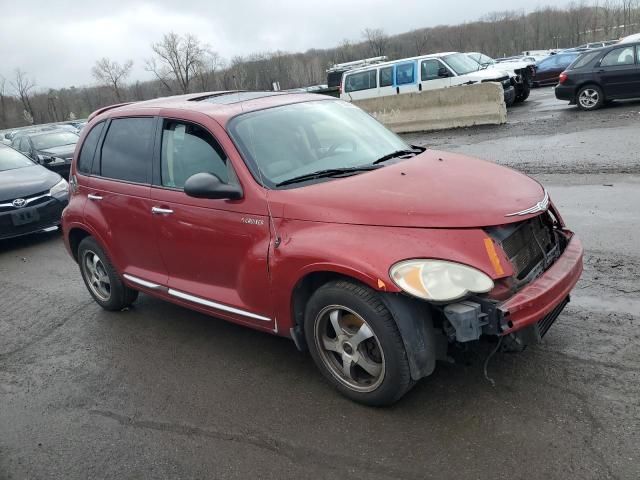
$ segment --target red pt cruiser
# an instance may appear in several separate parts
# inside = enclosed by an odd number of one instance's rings
[[[264,92],[216,92],[173,97],[103,108],[93,114],[81,138],[72,165],[70,203],[62,215],[66,245],[95,301],[107,310],[119,310],[135,302],[139,291],[242,325],[293,339],[299,349],[308,349],[319,369],[346,397],[371,405],[386,405],[398,400],[421,378],[430,375],[451,344],[478,341],[481,336],[493,336],[510,349],[538,342],[561,312],[582,271],[582,245],[568,229],[542,186],[521,173],[484,161],[409,145],[355,106],[328,96]]]

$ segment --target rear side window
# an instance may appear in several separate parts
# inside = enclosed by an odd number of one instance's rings
[[[415,66],[413,62],[411,63],[402,64],[396,66],[396,84],[400,85],[414,83],[415,77],[415,71],[414,73]]]
[[[634,46],[629,47],[617,48],[611,51],[602,59],[601,64],[602,67],[609,66],[614,66],[631,65],[635,63],[635,58]]]
[[[386,67],[380,69],[380,75],[379,73],[380,79],[380,87],[392,86],[393,84],[393,67]]]
[[[599,52],[589,52],[580,56],[570,67],[571,70],[582,68],[586,66],[592,62],[595,58],[602,54]]]
[[[140,183],[149,183],[155,119],[150,117],[142,118],[124,118],[112,120],[107,132],[101,153],[101,176],[118,180]]]
[[[223,183],[229,183],[230,173],[227,158],[219,144],[208,131],[197,125],[180,121],[165,120],[163,128],[161,159],[161,181],[163,186],[174,188],[183,188],[186,180],[194,174],[205,172],[215,174]],[[231,178],[235,178],[232,172]]]
[[[376,70],[363,71],[365,72],[356,73],[348,75],[346,79],[345,92],[351,92],[377,88],[376,75]]]
[[[86,137],[82,146],[78,159],[77,169],[80,173],[89,174],[91,171],[94,155],[104,126],[104,122],[101,122],[94,126]]]

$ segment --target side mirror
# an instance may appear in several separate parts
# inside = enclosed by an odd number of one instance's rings
[[[444,67],[440,67],[438,71],[438,77],[440,77],[444,78],[449,77],[449,73],[447,69]]]
[[[184,185],[184,192],[191,197],[213,199],[224,199],[237,200],[242,198],[243,192],[239,185],[232,185],[223,183],[216,175],[209,173],[199,173],[193,175],[187,179]]]

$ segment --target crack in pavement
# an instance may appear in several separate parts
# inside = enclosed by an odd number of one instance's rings
[[[338,470],[341,477],[358,479],[363,477],[365,472],[369,475],[382,475],[397,479],[421,480],[434,477],[427,477],[423,474],[415,474],[391,467],[385,466],[371,462],[364,462],[350,457],[319,451],[315,449],[296,445],[274,438],[260,432],[235,433],[201,428],[192,425],[146,420],[136,420],[131,417],[106,410],[92,409],[88,413],[113,420],[123,426],[135,428],[147,429],[187,436],[195,436],[249,445],[281,456],[297,464],[304,465],[313,464],[326,469]],[[358,470],[356,474],[350,473],[351,469]]]
[[[569,388],[565,385],[559,385],[541,379],[540,383],[552,388],[556,389],[573,396],[582,404],[584,415],[581,416],[568,409],[568,413],[578,421],[586,419],[590,430],[590,434],[587,438],[586,445],[599,465],[605,470],[611,480],[621,480],[613,471],[611,467],[607,462],[603,453],[594,446],[596,434],[606,430],[601,421],[596,417],[591,408],[587,395]]]
[[[29,341],[13,350],[4,353],[0,353],[0,360],[4,360],[16,354],[20,353],[35,344],[41,341],[54,333],[66,324],[72,317],[80,312],[84,309],[93,304],[93,301],[89,301],[84,303],[77,308],[73,310],[63,317],[55,322],[54,326],[45,331],[40,335],[35,337]]]

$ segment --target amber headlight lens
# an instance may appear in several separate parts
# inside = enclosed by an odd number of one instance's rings
[[[399,262],[390,269],[391,278],[397,286],[405,292],[419,298],[435,301],[451,301],[459,299],[470,293],[486,293],[493,289],[494,284],[491,278],[477,269],[457,263],[438,260],[418,259]]]

